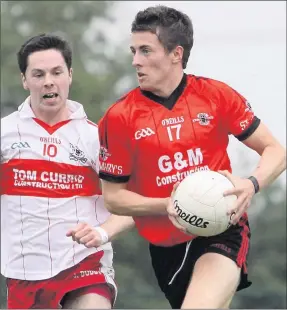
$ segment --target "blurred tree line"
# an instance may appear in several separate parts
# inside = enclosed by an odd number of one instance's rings
[[[108,1],[1,1],[1,118],[15,110],[29,94],[22,89],[16,56],[21,44],[29,37],[43,32],[53,32],[63,36],[70,41],[73,49],[73,66],[74,72],[70,98],[83,104],[90,119],[97,122],[108,106],[112,103],[122,94],[136,85],[130,58],[128,54],[128,46],[120,47],[114,47],[115,53],[109,52],[110,46],[105,34],[109,29],[108,25],[114,22],[109,13],[115,3]],[[249,272],[253,285],[247,290],[238,293],[232,304],[232,308],[286,308],[286,191],[276,182],[256,198],[254,204],[260,205],[262,209],[257,215],[250,218],[252,238],[249,268]],[[114,242],[116,279],[119,287],[119,293],[115,308],[152,308],[156,309],[170,308],[167,302],[158,287],[152,270],[146,241],[140,238],[135,230],[122,236]],[[4,279],[1,275],[0,308],[6,308],[6,287]],[[95,21],[101,21],[103,26],[93,30],[92,26]]]

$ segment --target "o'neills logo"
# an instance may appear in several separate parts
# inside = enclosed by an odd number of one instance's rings
[[[183,211],[180,207],[177,200],[175,200],[174,203],[174,207],[180,218],[191,225],[200,228],[207,228],[207,227],[209,223],[208,221],[204,221],[204,219],[195,215],[192,215]]]

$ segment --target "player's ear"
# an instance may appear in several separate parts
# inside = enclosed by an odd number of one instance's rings
[[[21,74],[21,78],[23,87],[25,90],[29,90],[26,79],[25,75],[22,73]]]
[[[69,84],[70,86],[72,82],[72,78],[73,70],[71,67],[69,70]]]
[[[172,62],[175,64],[180,63],[182,62],[183,54],[184,50],[182,46],[176,46],[176,47],[172,52]]]

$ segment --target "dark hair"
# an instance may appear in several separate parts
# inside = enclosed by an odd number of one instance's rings
[[[193,26],[190,18],[185,14],[175,9],[160,5],[153,7],[149,7],[142,11],[138,12],[132,24],[131,32],[145,31],[149,31],[157,35],[159,40],[167,52],[171,52],[176,46],[182,46],[184,50],[183,55],[182,63],[183,69],[185,69],[189,58],[191,49],[193,45]]]
[[[70,46],[68,42],[58,36],[50,34],[40,34],[29,39],[23,44],[17,54],[18,64],[21,73],[25,74],[27,67],[28,56],[34,52],[46,50],[51,49],[55,49],[60,51],[67,65],[68,69],[70,69],[72,65],[72,51]]]

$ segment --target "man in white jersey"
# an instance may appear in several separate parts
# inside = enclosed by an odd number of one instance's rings
[[[53,308],[111,308],[115,301],[117,289],[114,280],[113,253],[110,241],[115,235],[133,225],[131,218],[118,217],[110,214],[104,207],[97,174],[99,146],[97,126],[88,120],[82,105],[74,101],[68,100],[69,88],[72,81],[72,54],[68,43],[59,37],[51,35],[39,35],[26,41],[18,53],[18,62],[21,73],[23,86],[31,95],[20,105],[17,111],[1,119],[1,272],[7,279],[8,309]]]

